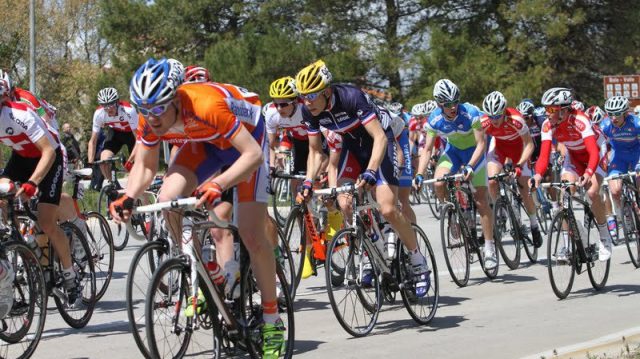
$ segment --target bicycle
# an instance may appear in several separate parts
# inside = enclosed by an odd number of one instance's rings
[[[251,357],[261,357],[261,314],[259,292],[250,266],[248,252],[240,240],[239,243],[241,272],[240,287],[240,298],[228,298],[222,289],[212,283],[202,261],[199,249],[210,228],[224,228],[232,231],[234,238],[238,238],[238,230],[235,226],[222,222],[212,215],[212,221],[192,221],[192,227],[183,227],[182,252],[176,256],[166,260],[156,270],[151,281],[146,299],[145,310],[148,345],[151,357],[156,358],[170,356],[174,358],[183,357],[191,347],[198,355],[204,354],[219,357],[222,350],[230,354],[239,349],[248,352]],[[279,309],[286,315],[283,319],[287,328],[287,343],[285,357],[290,358],[293,352],[294,335],[295,331],[292,302],[287,285],[280,285]],[[137,207],[133,212],[142,213],[151,213],[163,210],[179,210],[193,208],[198,199],[191,197],[189,198]],[[275,263],[277,278],[280,283],[286,283],[286,278],[279,263]],[[186,306],[190,306],[197,315],[189,316],[185,315]],[[158,343],[162,340],[176,340],[176,344]],[[206,331],[196,338],[201,329]],[[160,353],[160,348],[167,350]]]
[[[415,293],[415,285],[409,253],[398,237],[394,255],[390,256],[380,247],[383,240],[379,228],[380,216],[377,210],[378,205],[373,201],[370,191],[360,197],[352,183],[339,187],[314,191],[319,195],[333,195],[344,193],[352,195],[352,223],[336,233],[327,250],[325,268],[333,268],[340,276],[341,281],[335,280],[333,271],[325,271],[327,289],[332,309],[340,325],[352,336],[359,337],[369,335],[376,323],[381,309],[383,294],[386,301],[393,302],[395,298],[395,293],[400,292],[405,307],[414,321],[421,325],[427,325],[435,316],[439,299],[439,283],[435,258],[427,236],[418,225],[412,224],[412,228],[416,233],[419,248],[426,260],[429,268],[430,286],[425,297],[417,297]],[[353,307],[347,308],[350,303]]]
[[[35,351],[43,334],[46,317],[48,297],[43,271],[38,258],[34,252],[25,242],[17,228],[17,224],[12,212],[14,194],[2,189],[0,193],[0,200],[8,202],[7,219],[0,221],[0,257],[7,259],[11,263],[14,274],[13,289],[13,305],[4,318],[0,318],[0,357],[24,359],[31,357]]]
[[[440,211],[441,203],[435,192],[434,184],[426,184],[421,187],[421,193],[424,197],[424,201],[429,205],[429,209],[436,220],[440,220]],[[425,179],[429,180],[434,178],[435,168],[431,163],[428,164]],[[437,161],[437,157],[433,156],[431,158]]]
[[[463,180],[464,174],[456,174],[423,181],[427,183],[445,182],[448,199],[441,205],[440,228],[442,245],[448,270],[453,280],[460,288],[467,285],[470,273],[470,264],[478,260],[485,275],[490,279],[495,279],[498,273],[500,256],[496,255],[496,266],[492,269],[485,268],[484,261],[483,244],[477,234],[476,217],[476,208],[469,182]]]
[[[503,172],[488,178],[499,183],[499,194],[494,204],[494,235],[496,239],[496,246],[508,268],[513,270],[519,267],[521,256],[521,248],[524,247],[525,252],[531,263],[536,263],[538,252],[532,241],[531,236],[528,236],[528,228],[522,223],[521,212],[527,213],[521,198],[519,190],[519,184],[511,177],[511,173]]]
[[[628,172],[610,176],[605,178],[604,186],[608,187],[608,181],[613,180],[620,179],[622,187],[621,195],[622,217],[622,224],[626,245],[631,261],[635,268],[640,268],[640,235],[639,231],[640,225],[640,220],[638,213],[640,210],[640,198],[638,189],[635,183],[635,177],[639,174],[636,172]],[[612,205],[612,211],[616,225],[616,231],[619,232],[619,228],[615,207],[615,203],[610,191],[607,191]]]
[[[272,182],[272,189],[273,193],[272,198],[272,207],[275,218],[279,227],[284,228],[286,221],[290,214],[291,208],[295,206],[295,196],[292,192],[291,184],[291,180],[303,181],[306,177],[301,174],[294,174],[278,171],[273,175]]]
[[[592,287],[598,291],[604,288],[608,277],[610,266],[610,259],[604,262],[598,260],[599,253],[598,248],[599,235],[596,233],[594,241],[591,237],[591,230],[595,223],[594,216],[587,202],[573,195],[567,190],[571,187],[577,187],[577,182],[564,182],[544,183],[540,185],[545,188],[555,188],[561,190],[562,206],[559,212],[555,215],[550,227],[549,239],[547,244],[548,272],[552,289],[556,296],[560,299],[566,298],[570,292],[576,274],[583,274],[583,265],[586,267]],[[575,215],[573,207],[574,201],[584,207],[584,224],[578,221]]]

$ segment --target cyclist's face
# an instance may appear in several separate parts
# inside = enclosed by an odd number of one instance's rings
[[[459,102],[449,102],[445,103],[439,103],[439,105],[442,109],[444,114],[447,119],[452,119],[456,117],[457,115],[458,108],[459,104]]]
[[[290,99],[286,100],[282,99],[276,99],[278,100],[274,100],[274,103],[278,112],[281,117],[285,117],[288,118],[292,116],[295,108],[295,99]]]
[[[163,135],[169,131],[176,123],[178,118],[178,108],[173,101],[162,114],[158,115],[154,115],[152,111],[147,112],[147,115],[143,115],[155,135]],[[146,106],[141,106],[143,107],[148,110],[150,110],[157,105],[150,105]]]
[[[330,97],[330,89],[321,90],[315,98],[310,99],[313,95],[308,97],[306,96],[302,96],[304,100],[304,104],[313,116],[316,116],[326,109],[329,97]]]
[[[104,105],[104,107],[108,115],[108,116],[113,117],[117,115],[118,110],[118,106],[117,102],[113,103]]]

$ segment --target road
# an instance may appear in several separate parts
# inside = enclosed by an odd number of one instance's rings
[[[616,333],[638,333],[640,322],[640,270],[635,270],[624,247],[614,247],[611,270],[606,289],[598,294],[592,290],[587,275],[577,276],[572,292],[566,300],[559,301],[551,290],[546,267],[541,264],[524,266],[512,271],[502,264],[497,280],[488,281],[476,263],[468,287],[459,288],[451,281],[445,265],[439,238],[439,224],[430,215],[426,206],[415,206],[419,223],[428,235],[436,253],[440,282],[440,305],[435,319],[427,326],[417,326],[400,304],[393,306],[385,305],[374,330],[368,337],[356,339],[350,337],[335,320],[324,286],[324,271],[320,270],[321,276],[304,280],[296,300],[296,356],[302,358],[387,358],[392,355],[398,358],[499,358],[538,357],[555,349],[577,350],[597,339]],[[125,308],[125,282],[130,260],[140,244],[132,242],[124,251],[116,253],[114,276],[109,289],[97,307],[89,325],[81,330],[70,329],[62,320],[51,301],[43,338],[34,357],[39,358],[137,358],[141,357],[130,333]],[[539,261],[544,264],[544,254]]]

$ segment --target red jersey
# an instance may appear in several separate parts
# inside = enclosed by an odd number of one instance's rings
[[[52,136],[43,120],[33,111],[31,107],[24,103],[6,101],[2,103],[0,111],[0,142],[10,147],[20,156],[30,158],[40,158],[42,154],[35,143],[45,136],[54,149],[58,147],[58,143]]]
[[[529,133],[529,129],[521,115],[515,108],[505,108],[505,118],[501,124],[496,126],[492,120],[486,115],[481,116],[481,124],[486,134],[490,135],[495,139],[497,148],[512,149],[518,148],[523,149],[523,136]]]

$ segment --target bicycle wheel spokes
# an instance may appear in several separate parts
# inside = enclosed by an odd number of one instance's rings
[[[371,332],[379,314],[380,302],[380,284],[378,280],[378,273],[375,263],[370,263],[367,253],[362,249],[362,245],[352,229],[338,231],[329,248],[325,268],[344,268],[344,276],[341,283],[331,276],[331,271],[325,271],[329,297],[332,309],[341,326],[350,334],[357,337],[364,336]],[[373,265],[367,268],[368,264]]]
[[[91,257],[94,264],[94,268],[96,276],[96,301],[100,300],[106,291],[110,283],[112,277],[114,261],[114,253],[111,230],[105,218],[96,212],[90,212],[86,214],[87,238],[88,243],[91,250]]]
[[[276,183],[273,206],[274,214],[279,225],[282,227],[284,226],[294,204],[294,198],[291,192],[291,180],[280,178]]]
[[[640,223],[638,216],[631,203],[625,201],[622,212],[623,216],[623,225],[627,249],[632,263],[636,268],[640,268],[640,235],[639,231],[640,227]]]
[[[45,323],[47,303],[47,296],[43,273],[36,257],[25,244],[18,242],[9,242],[4,245],[7,257],[11,264],[15,275],[13,286],[14,302],[12,308],[3,320],[7,328],[0,335],[0,358],[28,358],[32,356],[41,338]]]
[[[453,280],[458,286],[463,287],[468,283],[470,268],[469,246],[463,238],[460,220],[452,204],[447,204],[441,208],[441,217],[440,222],[441,226],[441,237],[442,245],[448,270]]]
[[[285,231],[284,235],[289,247],[292,262],[293,262],[295,274],[295,288],[298,288],[301,278],[305,252],[306,250],[306,233],[302,211],[296,206],[291,212],[286,222]]]
[[[560,299],[566,298],[571,289],[575,275],[574,264],[574,258],[575,252],[573,243],[569,237],[570,235],[568,230],[569,226],[567,217],[564,212],[559,212],[555,217],[550,226],[549,238],[547,242],[547,250],[548,272],[552,288],[556,296]]]
[[[439,288],[438,271],[434,254],[428,239],[423,230],[415,224],[412,225],[416,235],[419,250],[425,258],[430,271],[430,284],[427,293],[424,297],[417,297],[415,291],[415,284],[409,252],[403,244],[402,249],[398,256],[397,264],[398,262],[399,283],[402,283],[402,289],[401,293],[405,307],[413,319],[420,324],[424,325],[430,322],[434,317],[437,309],[439,298]]]
[[[600,290],[604,288],[608,278],[611,260],[601,261],[597,258],[599,248],[600,238],[597,227],[594,222],[594,220],[591,216],[589,219],[589,225],[587,229],[587,233],[589,238],[587,252],[589,255],[591,252],[593,261],[587,264],[588,275],[593,288],[596,290]]]
[[[433,184],[427,184],[422,187],[422,191],[427,200],[425,200],[428,204],[431,212],[434,217],[439,220],[440,218],[440,210],[439,210],[441,203],[436,195],[435,190]]]
[[[497,201],[494,207],[494,229],[496,241],[496,245],[505,263],[512,270],[516,269],[519,265],[520,261],[520,237],[521,235],[519,225],[515,217],[511,211],[511,204],[501,199]]]

